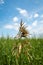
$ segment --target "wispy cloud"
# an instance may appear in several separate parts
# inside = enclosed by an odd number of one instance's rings
[[[33,32],[37,34],[35,35],[39,34],[42,34],[43,32],[43,26],[41,25],[37,26],[36,28],[32,28],[31,32]]]
[[[22,16],[28,17],[28,11],[24,9],[18,8],[16,8]]]
[[[20,27],[19,23],[14,23],[14,25],[13,26],[16,31],[20,30],[19,29],[19,25]]]
[[[37,26],[37,20],[33,22],[32,25],[33,26]]]
[[[16,22],[18,21],[18,17],[13,17],[13,21]]]
[[[0,4],[4,4],[4,0],[0,0]]]
[[[18,31],[19,27],[19,24],[18,23],[14,23],[12,26],[12,24],[8,24],[4,25],[3,29],[4,28],[8,30],[13,30]]]
[[[8,24],[4,26],[4,28],[9,29],[13,29],[13,26]]]
[[[27,18],[28,19],[38,18],[40,16],[39,13],[36,12],[32,13],[29,12],[25,9],[20,8],[16,8],[21,16],[23,16]],[[42,15],[42,17],[43,17],[43,16]]]
[[[34,14],[34,18],[36,18],[40,16],[38,15],[40,14],[36,13]]]
[[[41,18],[43,18],[43,14],[42,13]]]
[[[27,28],[28,31],[29,29],[29,32],[32,28],[32,26],[30,24]]]
[[[43,21],[42,22],[41,24],[41,20],[39,23],[38,20],[35,20],[33,23],[28,26],[28,28],[27,28],[31,35],[31,36],[35,34],[35,36],[36,36],[43,33],[43,23],[42,25]]]

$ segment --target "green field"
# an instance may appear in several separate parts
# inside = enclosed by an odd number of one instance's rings
[[[43,39],[39,38],[38,39],[34,38],[30,39],[24,38],[26,39],[13,39],[15,38],[12,39],[8,37],[7,38],[1,37],[0,40],[0,65],[43,65]]]

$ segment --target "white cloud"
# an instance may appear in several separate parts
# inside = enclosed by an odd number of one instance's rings
[[[39,33],[43,33],[43,25],[41,24],[39,28],[38,27]]]
[[[12,25],[8,25],[8,24],[4,26],[4,28],[9,29],[13,29],[13,26]]]
[[[18,31],[20,25],[18,23],[14,23],[14,25],[13,25],[15,30]]]
[[[30,24],[27,28],[28,31],[29,29],[29,32],[32,28],[32,26]]]
[[[14,23],[14,26],[17,26],[18,24],[19,23]]]
[[[18,31],[19,27],[15,26],[14,25],[14,30],[17,31]]]
[[[43,26],[40,25],[40,28],[38,25],[37,28],[32,29],[32,33],[33,32],[37,34],[39,34],[43,33]]]
[[[43,19],[43,14],[41,16]]]
[[[4,4],[4,0],[0,0],[0,4]]]
[[[8,24],[3,27],[6,29],[12,29],[16,31],[18,31],[19,27],[19,24],[17,23],[12,24],[14,25]]]
[[[17,8],[17,9],[22,16],[28,17],[28,13],[27,10],[19,8]]]
[[[37,20],[33,22],[32,25],[33,26],[37,26]]]
[[[38,21],[34,21],[31,25],[28,26],[28,31],[30,32],[31,36],[35,36],[34,35],[37,37],[41,35],[39,34],[43,34],[43,24],[42,23],[38,23]],[[40,22],[41,22],[41,21],[40,20]],[[37,26],[37,24],[38,24],[38,25]]]
[[[40,15],[37,13],[36,13],[34,14],[34,18],[36,18]]]
[[[16,22],[18,21],[18,17],[13,17],[13,21]]]
[[[30,13],[29,19],[32,19],[33,15],[31,14]]]

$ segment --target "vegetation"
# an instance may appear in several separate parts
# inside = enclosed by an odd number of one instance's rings
[[[0,65],[43,65],[43,39],[34,39],[36,38],[29,39],[25,38],[27,39],[12,39],[8,37],[7,38],[1,37],[0,40]]]

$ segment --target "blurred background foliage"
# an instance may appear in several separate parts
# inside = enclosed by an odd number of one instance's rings
[[[13,39],[8,36],[7,38],[1,37],[0,40],[0,65],[43,65],[43,39],[41,38],[37,38],[39,39],[34,38],[28,39],[29,38],[21,39],[17,39],[13,38]]]

